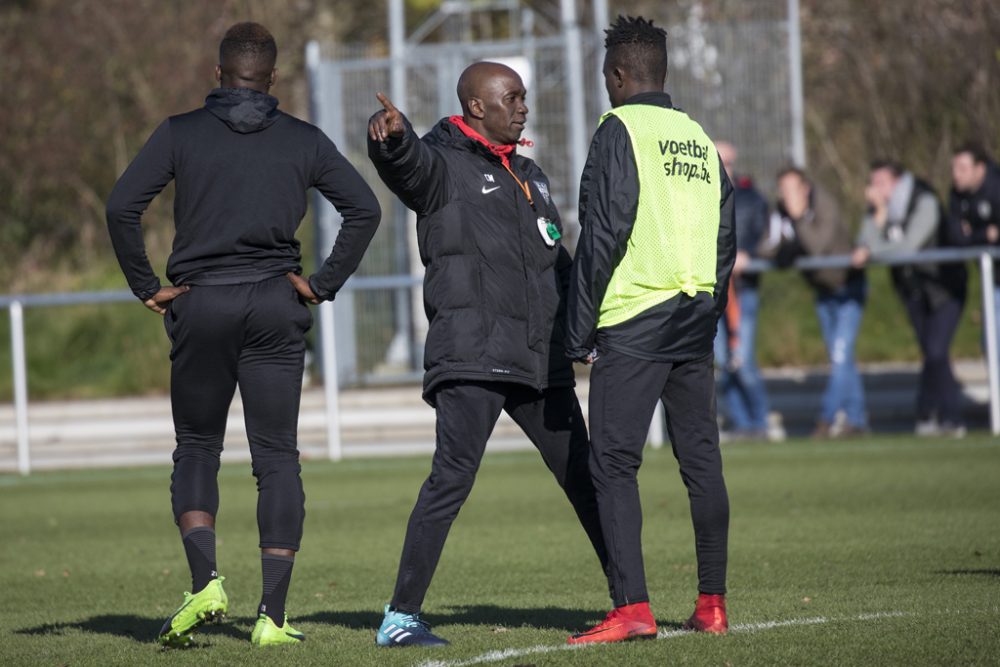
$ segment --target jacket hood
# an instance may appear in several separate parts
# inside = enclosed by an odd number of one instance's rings
[[[452,145],[470,150],[476,150],[477,144],[475,141],[468,137],[456,126],[450,122],[449,116],[441,119],[429,130],[425,136],[432,141],[441,145]]]
[[[280,114],[277,108],[279,103],[278,99],[265,93],[243,88],[215,88],[205,100],[205,108],[229,126],[232,130],[243,134],[257,132],[267,128],[276,121]]]

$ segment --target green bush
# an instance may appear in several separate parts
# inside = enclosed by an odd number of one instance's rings
[[[826,363],[826,353],[814,307],[814,294],[796,270],[768,273],[762,280],[760,320],[757,345],[758,363],[763,367],[798,365],[822,365]],[[857,357],[861,362],[915,361],[920,359],[919,349],[905,311],[891,284],[888,267],[872,267],[866,272],[869,284],[868,298],[857,346]],[[953,358],[973,358],[981,356],[980,333],[982,309],[978,273],[970,270],[968,296],[962,319],[952,347]]]

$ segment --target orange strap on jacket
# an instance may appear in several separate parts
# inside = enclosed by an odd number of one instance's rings
[[[523,182],[514,174],[507,161],[503,161],[503,165],[510,175],[512,176],[526,196],[530,205],[534,208],[534,204],[530,189],[527,183]]]
[[[521,181],[513,172],[510,165],[509,156],[515,149],[515,144],[503,145],[493,144],[466,123],[462,116],[454,115],[448,118],[450,122],[457,127],[467,136],[485,146],[490,152],[499,157],[504,167],[517,183],[527,198],[530,205],[534,208],[534,204],[530,189],[527,183]]]

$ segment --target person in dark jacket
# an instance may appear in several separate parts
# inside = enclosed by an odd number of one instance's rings
[[[726,306],[728,284],[736,252],[733,213],[733,189],[712,142],[697,122],[675,107],[663,88],[667,71],[666,33],[645,19],[619,16],[607,32],[603,73],[613,109],[605,115],[592,141],[580,187],[580,234],[570,287],[567,344],[569,357],[593,365],[590,389],[591,465],[610,563],[613,610],[595,628],[569,637],[569,644],[614,642],[657,635],[656,624],[648,603],[641,542],[642,512],[636,481],[647,433],[658,400],[663,402],[671,441],[689,497],[698,566],[698,603],[685,628],[722,634],[728,629],[725,606],[729,501],[723,475],[716,414],[713,345],[718,321]]]
[[[423,485],[409,520],[395,588],[376,639],[379,646],[441,645],[448,642],[434,635],[419,614],[451,525],[472,488],[489,437],[502,411],[506,411],[531,439],[570,500],[603,565],[607,561],[587,459],[589,446],[586,428],[575,393],[573,371],[562,346],[565,292],[571,261],[561,242],[562,227],[546,176],[536,164],[515,151],[527,117],[524,85],[515,71],[498,63],[480,62],[465,69],[456,87],[463,114],[442,119],[425,137],[419,138],[403,114],[379,93],[383,107],[369,122],[369,155],[383,180],[417,216],[418,249],[425,268],[424,301],[429,327],[425,350],[424,398],[436,409],[437,439],[430,475]]]
[[[380,222],[381,211],[372,191],[322,131],[277,109],[278,100],[267,93],[275,80],[276,44],[266,29],[255,22],[231,26],[222,41],[216,74],[220,87],[210,93],[203,108],[166,119],[155,131],[115,185],[107,203],[107,222],[115,252],[134,295],[162,316],[171,343],[171,398],[177,442],[171,488],[173,509],[192,573],[192,593],[159,632],[161,643],[170,646],[188,645],[197,626],[226,612],[228,601],[216,571],[215,520],[219,503],[217,477],[230,402],[239,386],[258,491],[258,518],[264,585],[259,614],[251,639],[255,646],[299,642],[303,637],[288,624],[284,610],[294,557],[300,546],[305,506],[297,446],[297,426],[307,331],[313,319],[305,302],[329,301],[357,267]],[[294,235],[307,209],[308,188],[315,187],[343,214],[343,225],[328,260],[308,281],[301,276],[300,246]],[[149,203],[172,179],[176,184],[174,207],[175,238],[166,273],[173,286],[162,286],[147,259],[140,222]]]
[[[735,298],[729,300],[725,317],[721,318],[715,346],[716,364],[721,368],[720,387],[731,429],[729,436],[735,439],[765,439],[769,437],[768,426],[769,401],[766,388],[756,363],[756,335],[760,300],[759,291],[760,275],[755,273],[744,273],[768,227],[769,208],[767,201],[747,175],[738,175],[734,171],[738,153],[733,144],[718,140],[716,147],[728,175],[733,182],[735,202],[734,207],[737,251],[731,284]]]
[[[867,286],[863,270],[855,268],[831,268],[803,271],[803,275],[815,292],[817,313],[831,366],[830,376],[822,400],[820,413],[813,438],[827,438],[833,435],[833,426],[837,413],[843,409],[847,422],[837,435],[845,437],[860,435],[868,432],[863,384],[855,363],[855,347],[867,293]],[[853,247],[850,231],[835,201],[826,191],[814,184],[802,170],[793,167],[782,170],[777,176],[779,199],[776,212],[771,217],[768,234],[762,241],[759,250],[762,257],[773,258],[779,266],[790,266],[798,256],[816,257],[851,254]]]
[[[959,246],[1000,246],[1000,168],[990,158],[981,145],[970,142],[958,148],[952,158],[952,186],[949,198],[948,229],[950,243]],[[996,310],[1000,315],[1000,269],[994,264],[994,282],[993,297]],[[985,334],[996,336],[1000,345],[1000,316],[997,317],[997,331]]]
[[[952,372],[949,352],[951,343],[960,319],[966,296],[967,276],[964,264],[917,264],[891,267],[892,282],[907,311],[924,359],[916,405],[916,434],[923,436],[947,435],[961,437],[965,432],[961,412],[961,389]],[[947,244],[947,221],[941,204],[931,187],[895,162],[880,159],[872,164],[865,196],[870,209],[864,218],[853,256],[854,265],[861,269],[870,258],[913,253]]]

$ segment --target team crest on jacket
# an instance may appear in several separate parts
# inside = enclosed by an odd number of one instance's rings
[[[535,183],[537,189],[544,199],[547,204],[551,204],[549,191],[547,183],[537,180],[533,182]]]

